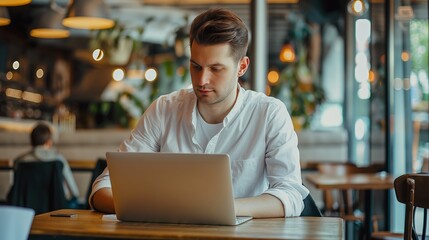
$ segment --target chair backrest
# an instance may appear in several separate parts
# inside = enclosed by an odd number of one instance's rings
[[[32,162],[22,162],[17,165],[14,174],[14,180],[13,185],[8,195],[8,204],[18,206],[30,208],[34,209],[36,214],[38,214],[63,208],[67,208],[67,202],[64,191],[63,182],[64,180],[62,172],[63,167],[63,163],[59,161],[50,161],[48,162],[34,161]]]
[[[325,163],[319,163],[317,166],[318,171],[324,174],[329,174],[341,176],[352,173],[355,173],[359,171],[359,169],[355,164],[351,163],[336,163],[329,162]]]
[[[304,208],[300,216],[307,216],[318,217],[322,217],[322,215],[319,209],[315,203],[314,200],[310,194],[308,194],[308,196],[303,200],[304,204]]]
[[[402,203],[406,204],[405,228],[404,229],[404,239],[411,240],[413,233],[413,222],[414,220],[413,211],[415,207],[420,207],[425,209],[424,215],[428,214],[427,213],[427,208],[429,208],[429,193],[427,189],[429,185],[429,174],[425,173],[426,174],[406,174],[402,175],[395,179],[394,184],[396,196],[397,200]],[[423,236],[427,235],[426,234],[426,229],[427,219],[428,218],[424,217],[423,230]]]

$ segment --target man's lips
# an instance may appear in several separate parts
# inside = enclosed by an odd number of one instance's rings
[[[206,94],[210,92],[212,92],[212,90],[202,89],[197,90],[201,93]]]

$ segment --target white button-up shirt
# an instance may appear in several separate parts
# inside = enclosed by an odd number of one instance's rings
[[[197,99],[192,89],[184,89],[162,96],[152,103],[140,119],[136,128],[131,131],[130,137],[120,145],[119,151],[146,152],[216,153],[227,153],[230,157],[234,194],[235,198],[252,197],[265,193],[270,194],[278,198],[284,206],[286,217],[293,216],[299,216],[304,207],[303,200],[309,192],[302,184],[298,150],[297,145],[297,136],[293,129],[291,118],[285,106],[280,100],[252,91],[240,88],[236,103],[223,121],[223,127],[208,143],[205,150],[198,143],[196,138],[197,124]],[[101,188],[106,187],[111,187],[108,168],[96,180],[93,185],[93,191],[91,195]]]

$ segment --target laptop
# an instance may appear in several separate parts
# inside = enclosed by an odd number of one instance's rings
[[[160,223],[176,223],[218,225],[238,225],[251,219],[251,217],[235,217],[234,199],[230,169],[230,160],[227,154],[166,153],[122,152],[107,152],[106,157],[109,170],[117,219],[121,221],[130,221]]]

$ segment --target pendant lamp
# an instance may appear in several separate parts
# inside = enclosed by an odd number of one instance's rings
[[[105,29],[112,28],[115,23],[112,19],[109,19],[109,11],[107,6],[103,0],[72,0],[72,2],[69,6],[65,17],[62,22],[64,26],[72,28],[83,29],[95,30],[100,29]]]
[[[30,0],[1,0],[0,2],[0,6],[19,6],[28,4],[32,1]]]
[[[10,19],[7,8],[3,7],[0,7],[0,26],[4,26],[10,24]]]
[[[56,8],[53,1],[49,7],[36,19],[32,29],[30,32],[30,36],[37,38],[44,38],[53,39],[62,38],[66,38],[70,36],[69,30],[65,28],[62,24],[62,20],[65,12],[60,9]]]

